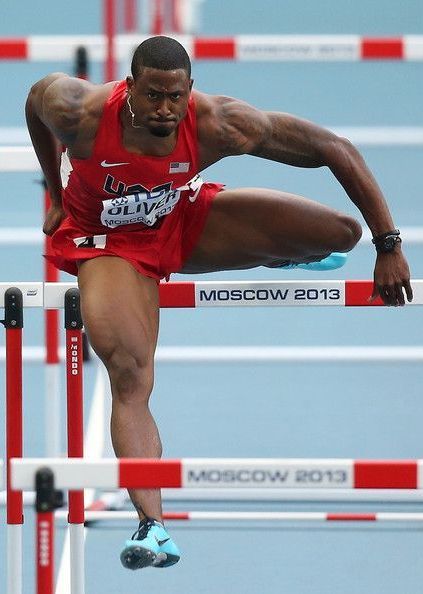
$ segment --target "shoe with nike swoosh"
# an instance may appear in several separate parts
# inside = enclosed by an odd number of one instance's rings
[[[147,518],[141,521],[138,528],[130,540],[126,540],[124,548],[120,556],[122,565],[126,568],[134,570],[146,567],[152,567],[163,568],[168,567],[178,562],[180,558],[180,553],[178,548],[161,523],[152,518]]]

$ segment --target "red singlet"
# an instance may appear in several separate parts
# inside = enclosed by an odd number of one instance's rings
[[[126,82],[122,81],[116,84],[104,107],[91,156],[87,159],[69,159],[67,153],[63,153],[61,167],[63,204],[67,216],[52,237],[53,256],[46,256],[59,268],[76,276],[78,261],[101,256],[119,256],[130,262],[140,273],[158,280],[180,270],[195,246],[203,229],[212,200],[223,184],[203,183],[198,174],[198,147],[195,102],[190,98],[187,116],[179,123],[176,147],[170,155],[159,157],[147,156],[129,152],[123,147],[120,114],[126,99]]]

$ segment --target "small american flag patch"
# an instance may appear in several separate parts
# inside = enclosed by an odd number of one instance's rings
[[[188,162],[171,162],[170,165],[169,169],[169,173],[186,173],[188,172],[190,167],[190,163]]]

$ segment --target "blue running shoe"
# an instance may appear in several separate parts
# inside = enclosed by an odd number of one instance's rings
[[[151,518],[147,518],[141,521],[137,530],[130,539],[125,542],[125,545],[120,557],[122,565],[126,568],[134,570],[146,567],[155,567],[162,568],[170,566],[178,562],[180,558],[180,553],[178,548],[169,535],[161,523]]]
[[[333,270],[342,267],[346,263],[347,257],[347,253],[342,253],[334,252],[319,261],[312,262],[306,263],[297,263],[288,261],[282,264],[273,266],[272,265],[266,266],[272,268],[295,269],[302,269],[312,271],[324,271]]]

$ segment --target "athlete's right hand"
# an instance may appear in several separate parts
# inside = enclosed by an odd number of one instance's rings
[[[43,232],[47,235],[51,236],[57,230],[65,216],[66,216],[62,206],[60,205],[52,205],[48,211],[46,217],[43,227]]]

